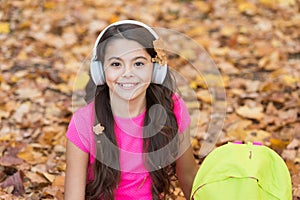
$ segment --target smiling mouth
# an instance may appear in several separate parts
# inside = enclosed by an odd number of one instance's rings
[[[117,85],[121,87],[123,89],[129,90],[134,88],[134,87],[138,85],[138,83],[117,83]]]

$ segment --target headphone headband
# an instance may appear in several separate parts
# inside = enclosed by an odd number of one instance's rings
[[[120,25],[125,24],[129,24],[138,25],[146,29],[152,34],[155,39],[158,39],[159,37],[155,31],[152,28],[145,24],[141,22],[133,20],[122,20],[111,24],[101,31],[101,32],[98,36],[94,45],[93,52],[93,59],[95,59],[97,54],[97,47],[102,37],[107,30],[111,27]]]

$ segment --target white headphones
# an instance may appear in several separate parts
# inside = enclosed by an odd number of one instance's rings
[[[97,58],[97,47],[102,37],[109,27],[115,26],[123,24],[131,24],[138,25],[146,29],[153,35],[155,39],[158,39],[159,37],[155,31],[145,24],[138,21],[132,20],[123,20],[114,23],[105,28],[99,35],[94,45],[93,51],[93,55],[92,59],[90,63],[90,71],[92,79],[96,85],[101,85],[105,84],[105,77],[103,69],[102,64],[100,61],[96,60]],[[159,65],[158,63],[154,63],[153,71],[152,75],[152,79],[151,81],[152,83],[161,84],[163,83],[167,73],[167,64],[163,65]]]

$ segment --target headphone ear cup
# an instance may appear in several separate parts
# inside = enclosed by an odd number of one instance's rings
[[[167,72],[168,68],[167,64],[163,65],[159,65],[159,63],[154,63],[153,71],[152,76],[152,83],[161,84],[164,82]]]
[[[93,61],[93,59],[90,63],[90,71],[92,79],[96,85],[101,85],[105,84],[105,78],[102,65],[100,61]]]

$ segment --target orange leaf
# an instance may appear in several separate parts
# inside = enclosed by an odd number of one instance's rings
[[[64,188],[64,183],[65,177],[63,176],[56,176],[56,177],[53,182],[52,185],[52,186],[56,186],[62,188]]]

